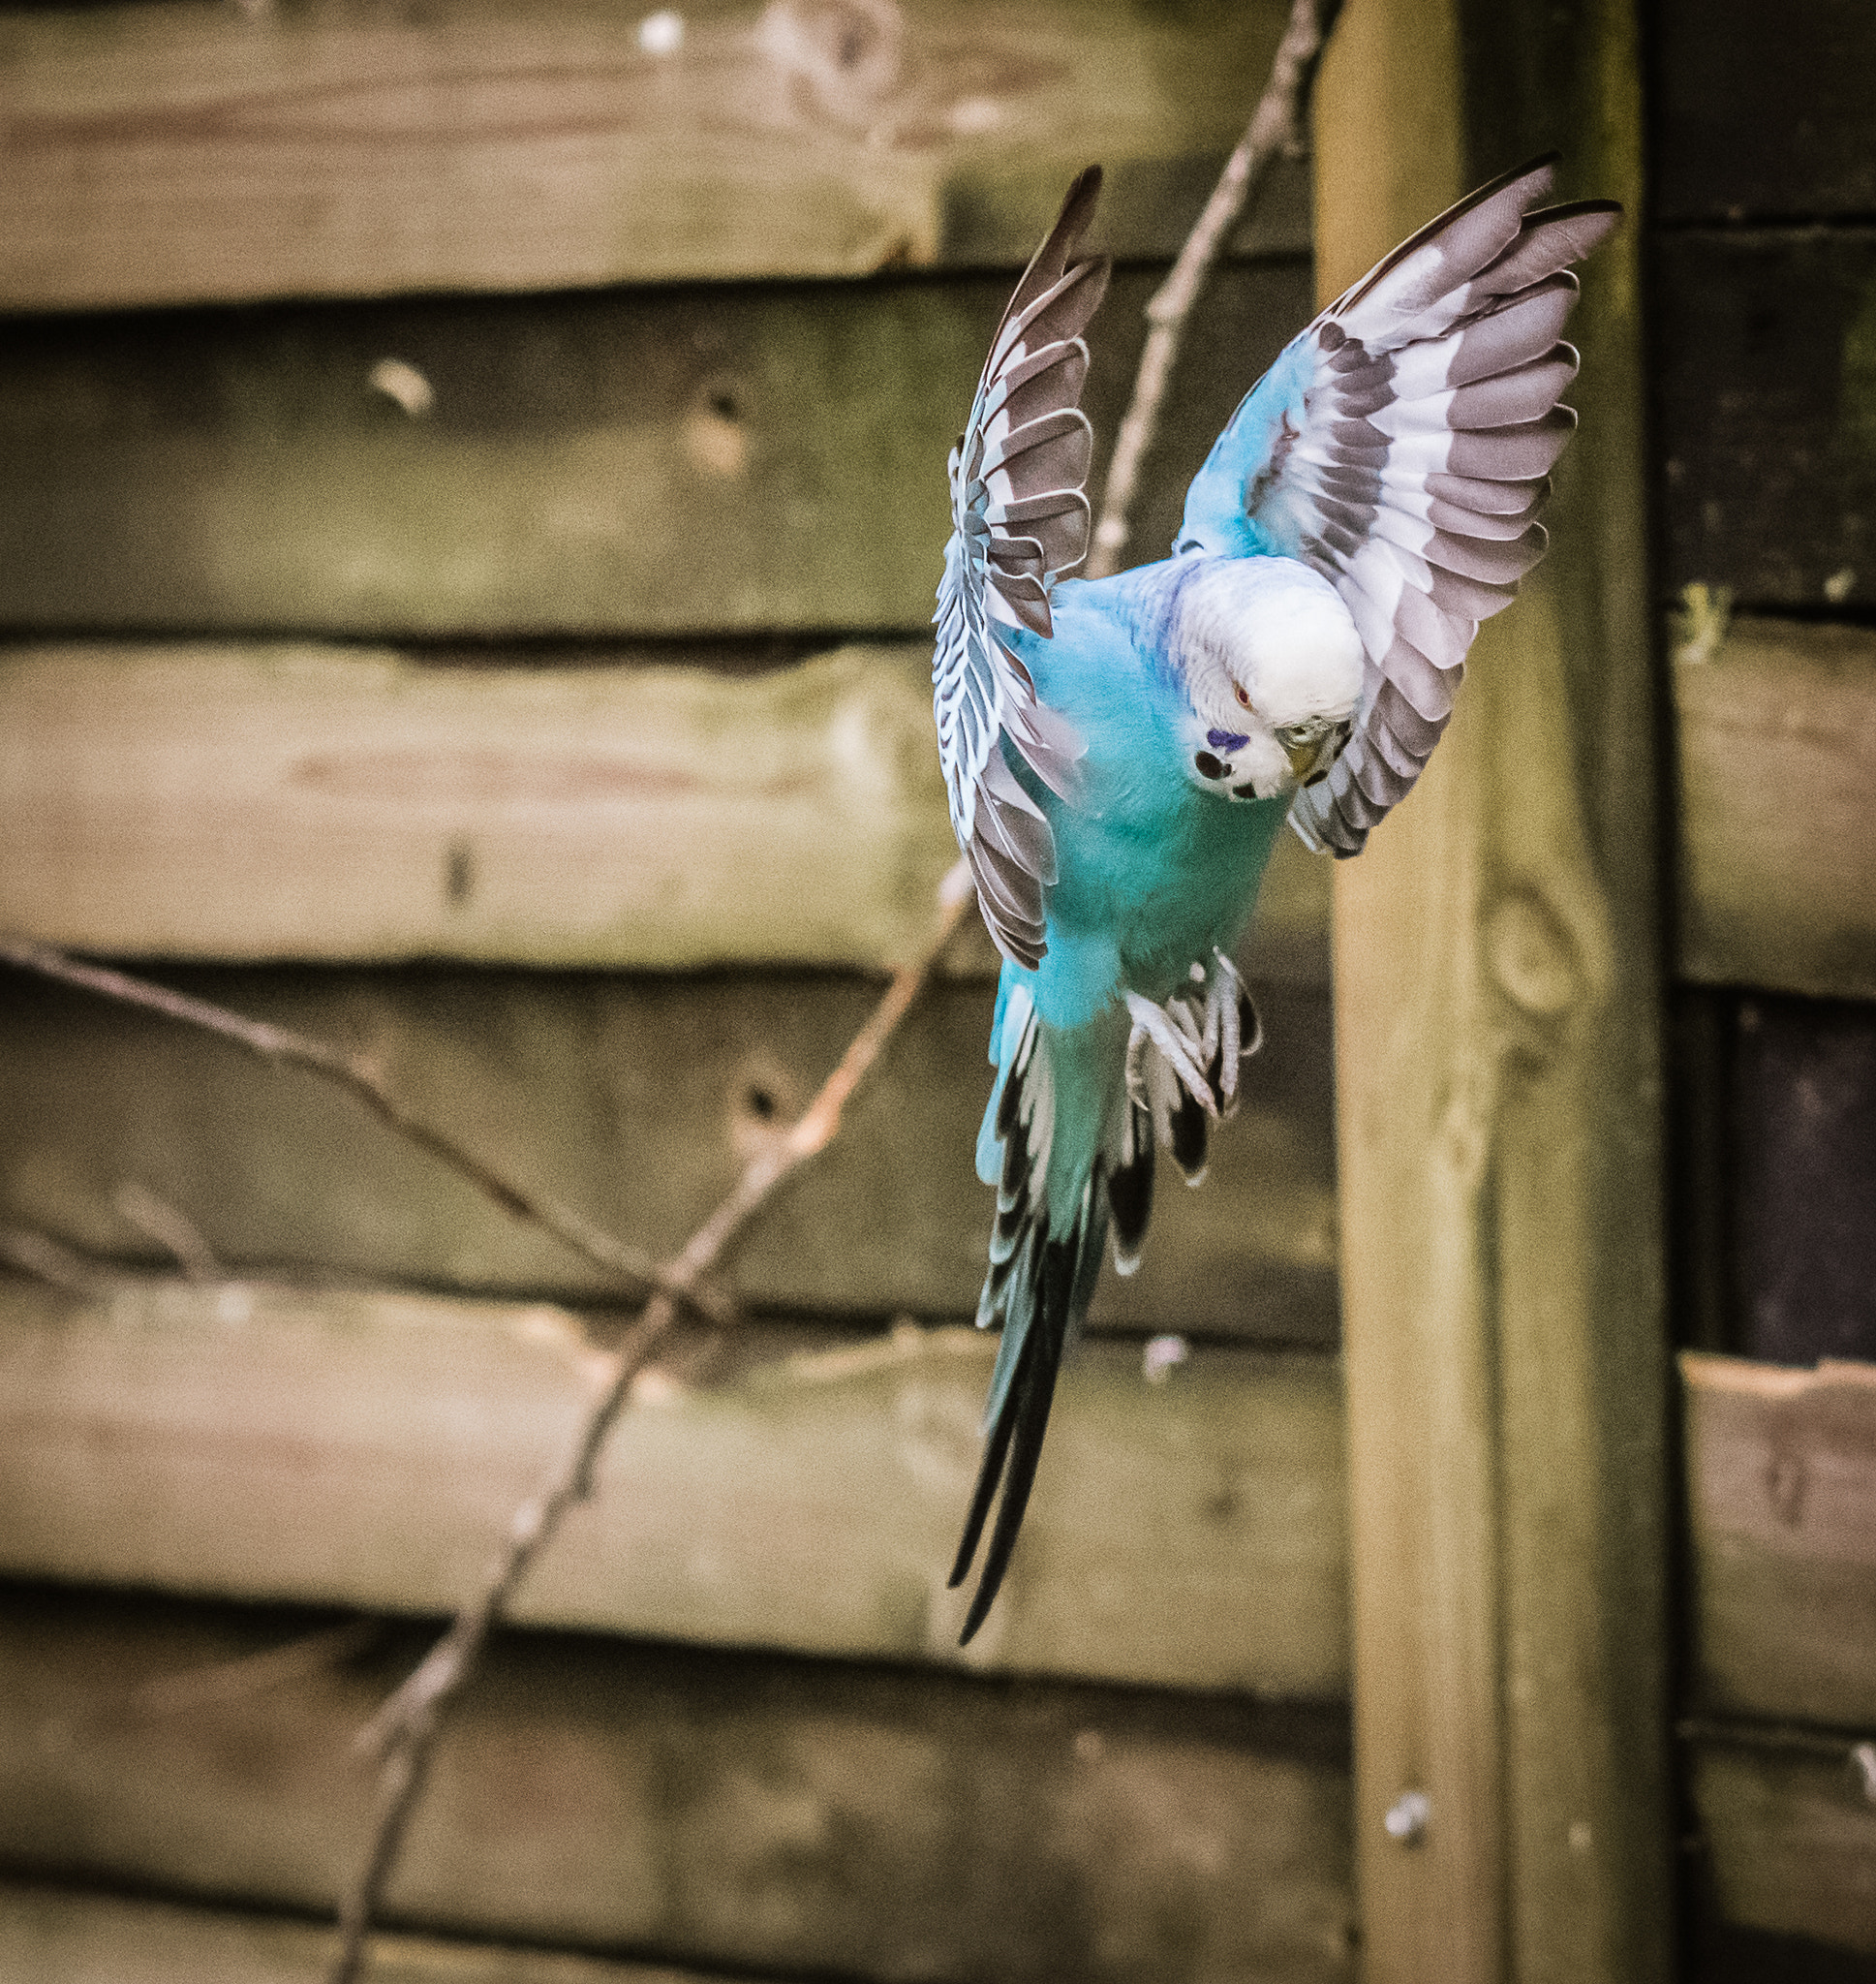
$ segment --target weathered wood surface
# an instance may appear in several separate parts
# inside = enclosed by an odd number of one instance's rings
[[[1710,1077],[1728,1124],[1711,1203],[1721,1224],[1714,1239],[1714,1267],[1729,1279],[1730,1327],[1697,1346],[1792,1366],[1834,1358],[1876,1363],[1876,1004],[1770,998],[1754,992],[1729,1000],[1728,1054]]]
[[[296,1919],[246,1909],[219,1908],[0,1879],[0,1974],[31,1984],[323,1984],[337,1946],[336,1932]],[[713,1984],[703,1973],[516,1947],[388,1934],[372,1938],[370,1976],[375,1984]]]
[[[1686,1499],[1692,1533],[1693,1682],[1703,1711],[1876,1729],[1876,1364],[1826,1362],[1810,1372],[1694,1352],[1682,1353]]]
[[[1691,1790],[1711,1901],[1724,1921],[1876,1957],[1876,1742],[1790,1736],[1742,1729],[1702,1728],[1691,1745]],[[1791,1972],[1851,1979],[1850,1968]]]
[[[1684,637],[1674,658],[1678,773],[1678,970],[1697,982],[1744,984],[1819,996],[1876,998],[1876,632],[1867,629],[1744,617],[1733,620],[1716,645]]]
[[[491,656],[483,666],[309,644],[41,644],[0,655],[0,925],[62,944],[132,955],[377,961],[427,956],[562,966],[692,966],[724,962],[888,965],[919,944],[952,849],[931,729],[926,646],[859,646],[753,674],[732,647],[707,666],[588,658],[582,666]],[[1876,778],[1876,636],[1866,630],[1741,615],[1716,639],[1679,637],[1675,669],[1680,806],[1677,971],[1696,981],[1846,997],[1876,997],[1876,854],[1862,799]],[[1318,982],[1326,973],[1329,867],[1283,837],[1246,961],[1259,976]],[[956,969],[988,972],[995,958],[981,937],[958,951]]]
[[[1667,1378],[1660,1232],[1653,767],[1636,239],[1632,229],[1595,258],[1572,329],[1584,360],[1571,398],[1584,417],[1549,512],[1553,546],[1515,608],[1482,630],[1455,720],[1414,797],[1335,879],[1337,1057],[1351,1483],[1358,1866],[1365,1973],[1375,1984],[1667,1984],[1675,1903],[1667,1752]],[[1327,296],[1470,185],[1553,145],[1566,154],[1565,193],[1637,199],[1641,142],[1633,9],[1611,5],[1476,7],[1368,0],[1347,10],[1328,53],[1317,108],[1317,278]],[[1413,1790],[1429,1801],[1418,1836],[1398,1801]]]
[[[732,287],[0,322],[0,628],[393,636],[898,632],[926,638],[949,523],[944,469],[1010,285],[1004,274],[837,286]],[[1310,312],[1307,264],[1297,259],[1227,269],[1199,310],[1161,444],[1150,465],[1137,542],[1152,556],[1171,542],[1188,481],[1238,400]],[[1154,269],[1119,275],[1096,323],[1086,404],[1100,435],[1111,437],[1131,389]],[[432,399],[415,415],[372,381],[387,358],[415,370]]]
[[[1652,141],[1651,209],[1658,222],[1876,218],[1876,111],[1867,83],[1876,67],[1876,15],[1863,0],[1809,0],[1801,8],[1774,9],[1747,0],[1717,6],[1710,0],[1666,0],[1651,11],[1655,59],[1650,63]]]
[[[927,642],[849,647],[794,666],[752,670],[747,650],[723,649],[711,667],[627,656],[554,665],[510,652],[479,666],[316,644],[30,644],[0,652],[0,929],[92,951],[175,958],[393,961],[426,956],[544,966],[690,968],[729,963],[888,967],[921,948],[934,922],[936,885],[956,858],[938,758]],[[1286,834],[1266,884],[1246,965],[1259,976],[1326,983],[1329,867]],[[975,918],[951,969],[992,975],[998,960]]]
[[[1664,498],[1663,577],[1671,590],[1694,581],[1730,588],[1741,605],[1869,608],[1876,601],[1876,227],[1757,229],[1665,232],[1652,242],[1651,327]]]
[[[679,668],[456,668],[336,649],[29,648],[0,659],[0,926],[90,950],[230,958],[384,959],[434,954],[529,964],[705,966],[732,961],[881,967],[916,952],[936,921],[936,884],[955,860],[931,714],[930,654],[918,648],[853,649],[754,677]]]
[[[679,278],[858,274],[899,264],[1023,264],[1068,178],[1092,158],[1107,164],[1106,238],[1122,256],[1171,256],[1255,100],[1285,16],[1280,0],[1166,10],[1088,0],[706,0],[665,12],[598,0],[448,0],[415,14],[364,1],[234,11],[201,0],[51,9],[16,7],[0,16],[0,85],[8,109],[0,154],[10,196],[0,221],[0,307],[71,308],[424,290],[512,290]],[[1251,239],[1260,245],[1307,245],[1307,177],[1291,167]]]
[[[693,1391],[677,1376],[644,1386],[603,1457],[596,1501],[575,1512],[517,1603],[525,1620],[714,1643],[948,1662],[1330,1700],[1347,1686],[1339,1384],[1331,1359],[1199,1348],[1159,1383],[1146,1379],[1138,1344],[1092,1343],[1066,1375],[1026,1534],[997,1616],[963,1656],[954,1647],[965,1599],[943,1586],[977,1464],[979,1417],[995,1347],[987,1334],[903,1325],[894,1333],[823,1345]],[[501,1308],[421,1297],[135,1282],[91,1302],[8,1278],[0,1289],[0,1569],[66,1580],[414,1612],[450,1610],[471,1593],[511,1516],[567,1452],[598,1379],[578,1319],[544,1306]]]
[[[645,976],[415,969],[398,972],[163,971],[163,981],[371,1055],[398,1095],[528,1183],[664,1257],[678,1250],[769,1140],[783,1136],[871,1010],[878,983],[838,975]],[[210,1037],[16,974],[0,975],[0,1223],[44,1228],[102,1255],[148,1258],[150,1245],[112,1207],[127,1182],[154,1192],[194,1223],[225,1264],[594,1301],[615,1292],[587,1263],[504,1212],[317,1077],[273,1069]],[[969,981],[929,990],[847,1109],[841,1137],[766,1207],[725,1265],[732,1281],[756,1306],[877,1317],[902,1309],[929,1318],[974,1312],[995,1200],[974,1175],[973,1144],[992,1077],[986,1055],[993,988]],[[1095,1322],[1330,1345],[1338,1331],[1329,1013],[1324,994],[1260,987],[1269,1044],[1246,1069],[1244,1108],[1217,1135],[1205,1186],[1188,1192],[1168,1166],[1140,1273],[1104,1279]]]
[[[1277,1714],[1231,1699],[1000,1684],[829,1662],[768,1660],[533,1633],[499,1640],[449,1724],[389,1896],[390,1921],[465,1934],[656,1953],[664,1961],[772,1974],[1095,1984],[1256,1977],[1281,1984],[1351,1979],[1345,1724],[1337,1712]],[[425,1642],[407,1628],[282,1686],[243,1688],[238,1661],[304,1634],[323,1621],[15,1590],[0,1612],[0,1863],[324,1909],[363,1850],[371,1784],[353,1743],[357,1729]]]

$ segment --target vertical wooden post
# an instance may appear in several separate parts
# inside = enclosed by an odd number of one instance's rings
[[[1637,305],[1640,112],[1633,0],[1349,0],[1317,94],[1317,255],[1325,297],[1472,184],[1553,146],[1565,151],[1561,192],[1622,198],[1632,222],[1589,269],[1574,330],[1585,358],[1573,397],[1584,424],[1557,476],[1551,552],[1512,610],[1482,628],[1460,710],[1419,790],[1336,878],[1337,1037],[1354,1563],[1357,1848],[1369,1984],[1644,1984],[1671,1976],[1673,1863],[1667,1754],[1667,1374],[1661,1235],[1657,844]]]

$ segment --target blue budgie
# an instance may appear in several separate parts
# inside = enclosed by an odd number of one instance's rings
[[[977,1631],[1000,1585],[1030,1495],[1061,1355],[1085,1317],[1110,1235],[1118,1272],[1135,1268],[1151,1211],[1154,1151],[1162,1148],[1197,1183],[1212,1125],[1235,1110],[1241,1060],[1258,1045],[1258,1019],[1230,961],[1284,820],[1311,849],[1350,855],[1414,784],[1446,724],[1478,621],[1505,606],[1547,544],[1537,514],[1576,417],[1558,402],[1579,362],[1559,335],[1578,290],[1569,268],[1615,230],[1619,210],[1605,202],[1537,209],[1553,177],[1546,160],[1483,188],[1407,240],[1297,336],[1237,410],[1191,486],[1171,558],[1099,580],[1066,579],[1088,550],[1091,428],[1078,404],[1089,359],[1083,333],[1106,287],[1106,263],[1072,260],[1098,195],[1098,168],[1079,177],[1004,313],[949,470],[954,526],[938,595],[934,698],[952,822],[1003,962],[991,1041],[996,1079],[976,1155],[998,1208],[977,1323],[1003,1330],[986,1409],[986,1447],[950,1583],[964,1581],[1002,1490],[963,1640]]]

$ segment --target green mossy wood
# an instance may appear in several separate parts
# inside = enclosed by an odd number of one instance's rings
[[[177,973],[166,981],[371,1056],[396,1094],[533,1187],[660,1255],[675,1252],[730,1189],[746,1163],[783,1136],[871,1010],[877,984],[834,974],[616,976],[454,970]],[[333,1271],[384,1282],[601,1300],[619,1293],[580,1258],[514,1219],[316,1076],[281,1071],[204,1034],[14,975],[0,984],[0,1222],[46,1229],[105,1256],[150,1256],[150,1243],[112,1209],[125,1183],[152,1189],[198,1225],[225,1263],[281,1273]],[[991,987],[969,981],[929,992],[849,1107],[842,1137],[767,1207],[726,1265],[734,1285],[756,1306],[878,1318],[900,1308],[928,1318],[973,1311],[993,1207],[969,1162],[991,1076],[984,1055]],[[1159,1244],[1134,1278],[1111,1281],[1095,1322],[1331,1345],[1337,1332],[1328,1006],[1318,990],[1261,987],[1268,1026],[1285,1043],[1247,1068],[1246,1101],[1203,1192],[1164,1191]]]
[[[942,467],[1009,290],[1001,275],[840,285],[733,286],[0,323],[0,628],[451,636],[896,633],[926,639],[948,523]],[[1138,508],[1138,543],[1160,556],[1177,527],[1185,484],[1238,400],[1309,311],[1307,262],[1294,257],[1227,268],[1201,308],[1191,337],[1207,360],[1181,386]],[[1124,271],[1108,298],[1085,403],[1109,446],[1130,391],[1157,269]],[[385,359],[413,368],[433,398],[418,414],[372,383]]]
[[[1841,998],[1876,998],[1876,633],[1861,628],[1739,617],[1712,648],[1681,640],[1674,660],[1678,778],[1678,968],[1693,981]]]
[[[0,1972],[51,1984],[324,1984],[336,1944],[335,1932],[291,1915],[255,1909],[116,1897],[21,1881],[0,1881]],[[711,1973],[454,1939],[386,1935],[373,1938],[372,1984],[730,1984]]]
[[[843,1662],[784,1660],[531,1632],[498,1639],[453,1719],[387,1900],[390,1923],[574,1948],[648,1951],[701,1969],[851,1977],[997,1977],[1012,1984],[1135,1984],[1142,1976],[1252,1977],[1275,1984],[1354,1984],[1344,1723],[1335,1715],[1131,1690],[1010,1684]],[[421,1628],[398,1628],[285,1685],[243,1689],[237,1661],[280,1647],[330,1619],[42,1591],[19,1594],[0,1615],[0,1857],[143,1892],[240,1894],[261,1904],[323,1911],[354,1866],[373,1793],[354,1748],[357,1730],[429,1640]]]

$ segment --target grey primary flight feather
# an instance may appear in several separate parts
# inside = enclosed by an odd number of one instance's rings
[[[1100,170],[1092,167],[1075,181],[1053,229],[1022,277],[999,326],[950,469],[953,528],[938,596],[934,671],[935,704],[952,824],[970,866],[988,927],[1003,954],[1026,964],[1038,962],[1045,950],[1042,888],[1057,878],[1051,827],[1003,757],[1005,737],[1043,783],[1058,793],[1069,791],[1082,745],[1073,726],[1037,699],[1028,673],[1010,652],[1004,629],[1051,633],[1050,589],[1086,557],[1091,517],[1084,486],[1092,454],[1092,429],[1078,403],[1089,361],[1082,332],[1105,293],[1107,261],[1070,262],[1099,194]]]
[[[1528,210],[1553,181],[1548,159],[1492,182],[1426,226],[1315,319],[1240,409],[1191,489],[1181,549],[1275,550],[1301,558],[1333,583],[1357,622],[1369,666],[1349,742],[1325,777],[1297,793],[1290,819],[1309,846],[1358,852],[1372,826],[1410,790],[1445,727],[1478,622],[1505,607],[1548,542],[1537,517],[1549,490],[1548,477],[1577,421],[1558,400],[1577,371],[1577,353],[1557,336],[1578,292],[1569,269],[1616,227],[1620,211],[1608,202]]]

